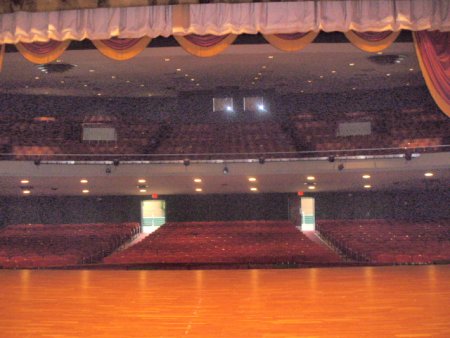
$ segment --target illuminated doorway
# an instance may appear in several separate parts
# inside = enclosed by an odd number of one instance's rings
[[[143,200],[141,203],[141,219],[142,231],[145,233],[150,233],[156,230],[165,223],[165,200]]]
[[[302,197],[301,200],[301,230],[304,231],[315,231],[315,199],[311,197]]]

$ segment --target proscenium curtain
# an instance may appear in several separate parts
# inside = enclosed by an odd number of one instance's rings
[[[450,117],[450,32],[428,31],[421,31],[413,33],[415,47],[420,66],[428,88],[437,105],[446,115]]]
[[[316,1],[237,3],[219,3],[167,6],[152,6],[66,10],[47,12],[17,12],[0,15],[0,44],[9,43],[44,41],[51,39],[60,41],[89,39],[94,40],[110,39],[111,37],[128,38],[167,36],[173,35],[182,36],[191,34],[223,36],[229,34],[285,34],[314,31],[337,31],[346,32],[352,30],[361,32],[368,31],[374,32],[408,30],[431,30],[450,31],[450,1],[446,0],[425,1],[421,0],[324,0]],[[183,6],[181,12],[178,6]]]
[[[144,37],[140,38],[135,38],[125,39],[113,38],[105,40],[93,40],[92,42],[101,53],[105,56],[113,60],[122,61],[130,59],[136,56],[144,50],[151,41],[151,37]]]
[[[60,41],[50,40],[46,42],[18,43],[16,46],[20,53],[29,61],[38,64],[43,64],[51,62],[55,60],[61,56],[70,44],[70,40],[64,41]]]
[[[378,52],[383,50],[389,47],[397,38],[400,33],[400,31],[395,32],[391,31],[377,32],[363,32],[349,31],[344,33],[347,38],[353,45],[362,50],[368,52]]]
[[[311,43],[317,36],[320,32],[307,32],[305,33],[278,34],[267,34],[263,35],[266,40],[273,46],[283,51],[289,52],[293,52],[301,50]]]

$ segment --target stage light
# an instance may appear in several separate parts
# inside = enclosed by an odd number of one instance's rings
[[[187,167],[188,166],[190,165],[190,160],[188,159],[184,159],[183,161],[183,165]]]
[[[259,104],[258,106],[258,110],[261,111],[265,111],[265,108],[263,104]]]
[[[34,163],[37,167],[38,166],[41,164],[41,160],[40,159],[36,159],[35,161],[34,159]]]
[[[229,171],[228,167],[225,166],[223,169],[223,174],[226,175],[230,172]]]
[[[226,111],[231,112],[233,111],[233,108],[230,106],[226,106]]]
[[[330,155],[328,158],[328,160],[331,164],[332,163],[335,161],[335,156],[334,155]]]
[[[258,161],[260,162],[258,163],[262,165],[265,164],[265,157],[260,157]]]
[[[113,165],[115,166],[119,166],[120,162],[118,159],[114,159],[113,161]]]
[[[406,158],[404,159],[408,161],[412,160],[412,155],[411,151],[406,151],[404,157]]]

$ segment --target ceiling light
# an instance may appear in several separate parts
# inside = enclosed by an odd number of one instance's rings
[[[194,81],[195,81],[195,78],[192,78],[189,80]]]
[[[307,80],[308,83],[312,83],[312,80]]]
[[[352,90],[356,90],[356,87],[353,87]]]
[[[202,179],[200,178],[196,178],[195,177],[194,182],[199,183],[203,182],[202,181]]]
[[[165,62],[169,62],[170,60],[170,58],[165,58],[164,60]]]
[[[258,80],[259,78],[258,77],[254,77],[254,80]]]
[[[202,188],[196,188],[195,191],[198,192],[202,192]]]
[[[88,71],[91,73],[95,72],[95,70],[91,69]]]
[[[384,52],[380,51],[376,53],[379,55],[382,55],[383,53]]]
[[[430,172],[426,172],[424,175],[424,176],[429,177],[435,176],[434,175],[434,173]]]
[[[365,179],[369,179],[372,177],[368,174],[365,174],[361,176],[363,177],[361,178]]]
[[[255,187],[250,187],[250,190],[253,191],[257,191],[259,190]]]
[[[389,73],[386,74],[387,78],[388,77],[392,75]]]
[[[27,179],[23,179],[19,182],[22,184],[28,184],[29,182],[29,180]]]
[[[139,189],[139,192],[144,193],[148,192],[147,191],[146,189]]]
[[[183,75],[186,77],[188,77],[190,75],[186,73],[186,74]]]
[[[124,81],[127,83],[128,83],[132,82],[129,80]]]
[[[144,84],[140,84],[140,87],[144,87],[145,85]]]
[[[177,68],[176,71],[179,72],[183,69],[180,68]]]
[[[138,179],[138,183],[146,183],[146,179]]]
[[[319,78],[322,79],[325,77],[322,75],[320,75]]]
[[[200,84],[198,83],[196,83],[196,86],[200,86]]]
[[[334,74],[336,73],[336,70],[332,70],[331,73]]]
[[[114,75],[110,77],[113,79],[116,79],[116,76]]]
[[[61,80],[60,83],[63,84],[66,82],[63,80]]]
[[[85,84],[82,86],[86,87],[89,85]]]
[[[307,176],[306,180],[307,179],[309,181],[314,181],[315,179],[315,177],[313,176]]]
[[[364,185],[365,190],[366,189],[368,189],[372,188],[372,186],[368,184],[366,185]]]
[[[258,110],[263,111],[265,111],[265,108],[263,104],[259,104],[258,106]]]
[[[81,191],[83,192],[81,193],[85,194],[89,193],[89,190],[87,189],[85,189]]]
[[[355,66],[355,63],[349,63],[350,68],[351,67]]]
[[[97,96],[101,96],[102,94],[101,93],[97,93]]]
[[[258,76],[262,76],[262,73],[260,72],[259,71]]]
[[[410,70],[411,72],[415,70],[413,68],[409,68],[409,72]]]
[[[88,182],[88,180],[86,179],[81,179],[80,182],[82,184],[87,184]]]
[[[269,59],[273,59],[275,57],[273,55],[269,55],[268,57]]]
[[[27,189],[23,190],[22,189],[22,193],[27,195],[28,194],[32,193],[31,192],[31,190]]]
[[[256,180],[256,178],[254,177],[249,177],[248,180],[250,182],[255,182]]]
[[[252,85],[255,85],[255,82],[252,82]]]
[[[268,67],[264,65],[260,68],[265,69]]]
[[[310,190],[314,190],[317,188],[313,185],[309,185],[308,188]]]
[[[34,78],[37,80],[39,80],[39,77],[37,76]]]
[[[233,110],[231,106],[226,106],[226,110],[232,112],[230,111],[234,111]]]

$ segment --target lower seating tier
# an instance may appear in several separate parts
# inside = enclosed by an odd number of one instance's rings
[[[331,243],[348,255],[355,259],[376,264],[422,264],[446,262],[450,262],[450,220],[445,220],[420,222],[384,220],[322,220],[317,222],[320,234]]]
[[[129,223],[113,224],[98,223],[94,224],[54,224],[50,225],[36,224],[11,225],[0,230],[0,267],[7,268],[36,268],[70,266],[85,263],[95,262],[109,254],[140,231],[140,225],[136,223]]]
[[[114,254],[104,259],[104,263],[109,264],[265,264],[316,264],[314,265],[340,263],[341,259],[336,253],[327,247],[311,241],[291,223],[286,221],[238,221],[234,222],[197,222],[169,223],[161,227],[142,241],[126,250]]]

